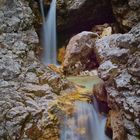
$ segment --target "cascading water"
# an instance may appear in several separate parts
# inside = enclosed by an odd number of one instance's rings
[[[62,126],[61,136],[61,140],[111,140],[105,135],[105,131],[106,117],[102,115],[100,115],[97,109],[98,108],[97,105],[94,105],[94,107],[90,104],[85,102],[77,101],[76,103],[75,101],[75,106],[74,113],[72,117],[66,117],[64,124],[63,128]]]
[[[43,53],[43,58],[42,56],[43,63],[47,65],[48,64],[57,64],[56,46],[56,0],[52,0],[50,7],[50,10],[49,10],[47,18],[45,18],[44,9],[44,4],[43,0],[40,0],[41,10],[42,15],[43,19],[43,43],[42,43],[44,48]]]

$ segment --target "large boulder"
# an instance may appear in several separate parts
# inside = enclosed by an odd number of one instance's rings
[[[90,32],[82,32],[72,37],[68,44],[66,48],[66,52],[63,64],[63,69],[65,74],[70,74],[74,75],[78,74],[82,71],[86,70],[90,70],[97,67],[98,65],[96,58],[93,54],[93,48],[95,41],[98,37],[98,35],[94,33]]]

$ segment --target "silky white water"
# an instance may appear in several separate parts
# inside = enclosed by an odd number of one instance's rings
[[[56,47],[56,43],[57,45],[56,40],[56,0],[52,0],[49,11],[46,19],[44,12],[43,0],[40,0],[41,11],[43,19],[43,29],[42,34],[43,38],[42,42],[43,46],[43,54],[42,59],[43,63],[47,65],[48,64],[57,64]]]
[[[72,117],[66,117],[66,118],[61,131],[61,140],[111,140],[105,135],[105,131],[106,117],[104,116],[99,114],[97,104],[94,105],[94,106],[88,103],[84,102],[77,101],[76,103],[75,101],[75,106],[74,113]]]

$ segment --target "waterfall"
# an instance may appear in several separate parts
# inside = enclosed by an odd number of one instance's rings
[[[99,113],[97,109],[97,105],[96,107],[93,107],[93,105],[85,102],[77,101],[76,100],[75,105],[74,112],[72,117],[66,117],[64,123],[62,127],[61,134],[61,140],[111,140],[105,135],[105,131],[106,117],[100,114]]]
[[[43,63],[47,65],[48,64],[57,64],[56,46],[56,0],[52,0],[48,14],[46,19],[46,16],[45,18],[44,9],[44,4],[43,0],[40,0],[41,14],[42,12],[43,22],[43,30],[42,32],[43,38],[42,42],[43,46],[43,55],[42,59]]]

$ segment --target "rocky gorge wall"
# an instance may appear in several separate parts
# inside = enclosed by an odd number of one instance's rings
[[[71,85],[62,75],[55,71],[51,68],[47,67],[47,68],[36,58],[35,53],[36,48],[39,47],[39,39],[33,25],[34,21],[34,15],[29,5],[28,1],[24,0],[5,0],[0,2],[0,140],[37,140],[51,139],[51,135],[53,136],[53,140],[57,140],[58,134],[57,129],[51,127],[51,120],[54,120],[54,118],[51,119],[48,111],[49,109],[49,103],[58,97],[61,93],[61,91],[68,89],[72,89]]]
[[[59,124],[57,116],[63,115],[62,113],[63,103],[69,99],[67,103],[68,105],[75,100],[75,95],[68,96],[69,93],[77,93],[73,84],[69,82],[59,70],[52,66],[46,67],[38,60],[35,53],[39,46],[39,38],[36,32],[37,28],[34,27],[38,26],[39,27],[36,12],[30,8],[32,1],[22,0],[0,0],[0,139],[5,140],[23,140],[57,140],[59,136],[58,128]],[[71,74],[73,70],[73,66],[76,73],[88,69],[98,68],[98,75],[104,80],[105,85],[94,86],[94,93],[98,99],[105,102],[109,105],[110,109],[108,120],[109,125],[113,132],[113,140],[138,140],[140,136],[140,88],[140,45],[139,47],[140,39],[139,11],[139,1],[136,0],[132,1],[118,1],[112,0],[113,10],[117,20],[123,31],[132,30],[125,34],[116,34],[106,37],[100,38],[98,34],[90,32],[79,33],[69,44],[66,51],[64,70],[66,73]],[[63,21],[60,27],[65,29],[73,27],[73,23],[76,19],[75,14],[75,10],[78,17],[80,12],[79,8],[85,1],[75,1],[70,2],[66,1],[70,7],[77,5],[76,8],[70,8],[73,14],[69,13],[71,18],[64,23]],[[59,17],[64,19],[69,17],[62,8]],[[81,18],[80,19],[85,21],[87,17],[91,18],[91,13],[85,16],[80,14]],[[119,9],[126,12],[119,13]],[[84,58],[87,58],[86,61],[80,61]],[[97,8],[99,3],[96,0]],[[102,4],[106,5],[105,0]],[[88,1],[88,5],[92,1]],[[63,3],[59,5],[63,7]],[[66,60],[72,60],[68,62],[68,64]]]
[[[63,0],[65,1],[58,0],[57,3],[57,29],[60,33],[63,32],[73,32],[80,31],[92,28],[94,24],[99,24],[107,22],[113,22],[115,19],[113,15],[111,5],[110,0],[87,0]],[[38,12],[37,14],[37,9],[38,11],[40,7],[39,5],[40,1],[38,0],[34,1],[31,1],[30,4],[32,8],[35,13],[36,17],[41,17],[40,13]],[[49,0],[44,0],[44,7],[45,11],[48,11],[50,4],[51,1]],[[38,22],[42,22],[39,20],[37,21],[39,25],[40,24],[42,24]]]
[[[101,84],[94,85],[93,90],[93,94],[97,97],[98,101],[102,101],[107,103],[110,109],[109,113],[108,122],[112,131],[113,135],[112,140],[138,140],[140,136],[140,118],[139,120],[140,112],[140,96],[139,92],[140,88],[140,50],[139,46],[140,42],[140,25],[139,23],[131,29],[131,31],[125,34],[115,34],[107,36],[100,38],[92,32],[84,32],[80,33],[72,38],[67,46],[66,53],[63,66],[64,66],[64,70],[66,74],[78,74],[82,73],[85,69],[86,64],[95,66],[96,62],[100,67],[96,66],[98,73],[99,77],[104,80],[104,86],[101,82]],[[88,55],[95,59],[89,59]],[[86,61],[83,63],[84,59]],[[104,104],[102,107],[104,108]],[[82,55],[85,54],[86,56]]]

